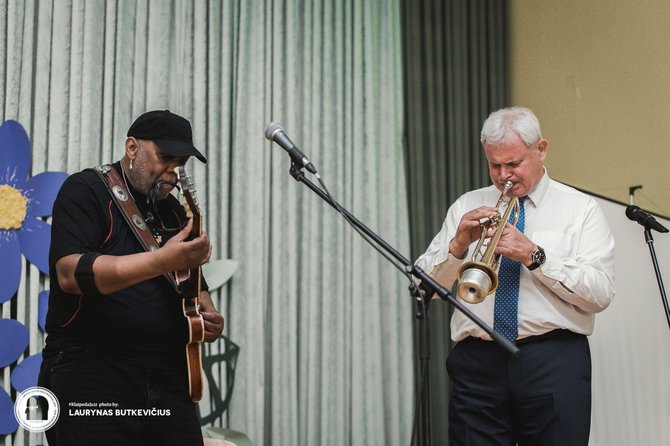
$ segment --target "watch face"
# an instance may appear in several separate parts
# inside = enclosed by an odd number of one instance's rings
[[[544,263],[546,259],[546,256],[544,251],[542,248],[538,248],[533,254],[532,259],[534,264],[540,265]]]

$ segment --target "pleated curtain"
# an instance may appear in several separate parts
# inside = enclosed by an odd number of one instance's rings
[[[507,5],[505,0],[422,0],[403,2],[403,35],[405,86],[407,180],[411,234],[411,251],[414,259],[422,254],[443,223],[449,205],[464,192],[490,184],[486,160],[479,139],[482,124],[490,112],[508,105]],[[449,321],[454,307],[444,301],[431,302],[428,312],[430,355],[428,378],[430,386],[428,393],[433,444],[448,444],[448,414],[449,382],[444,363],[451,348]],[[420,385],[420,374],[417,366],[417,385]],[[453,284],[442,284],[448,288]]]

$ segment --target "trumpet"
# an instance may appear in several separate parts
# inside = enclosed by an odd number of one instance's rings
[[[495,291],[498,286],[498,270],[500,259],[500,254],[495,254],[495,250],[502,235],[503,231],[512,211],[514,211],[514,219],[509,223],[516,225],[519,215],[519,200],[515,197],[506,197],[513,185],[512,181],[507,181],[495,207],[499,210],[497,214],[481,223],[482,233],[470,261],[464,263],[459,269],[457,275],[458,279],[457,296],[467,303],[476,304],[481,302],[489,295]],[[495,231],[491,237],[486,237],[491,230]]]

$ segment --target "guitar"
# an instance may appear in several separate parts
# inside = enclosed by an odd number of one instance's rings
[[[189,332],[189,337],[185,348],[188,372],[189,394],[193,402],[201,401],[203,393],[203,375],[201,351],[200,343],[204,341],[205,330],[203,318],[199,310],[199,298],[201,290],[201,266],[187,271],[180,271],[175,274],[182,300],[183,313],[188,322]],[[181,187],[182,203],[188,217],[193,219],[193,223],[188,240],[198,237],[202,231],[202,214],[191,178],[186,172],[184,166],[178,166],[176,173]]]

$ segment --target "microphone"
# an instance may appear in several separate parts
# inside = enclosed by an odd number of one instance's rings
[[[315,168],[309,160],[291,140],[285,132],[281,124],[274,122],[270,122],[265,129],[265,136],[268,140],[276,142],[279,145],[288,153],[293,161],[306,169],[313,174],[317,173]]]
[[[648,229],[653,229],[659,232],[666,233],[670,231],[657,221],[654,217],[647,213],[641,210],[638,206],[631,205],[626,208],[625,214],[629,219],[637,222],[641,225]]]

